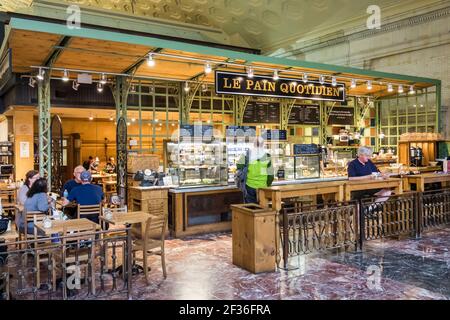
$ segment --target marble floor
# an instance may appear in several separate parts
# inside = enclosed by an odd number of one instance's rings
[[[289,271],[280,270],[276,272],[255,275],[233,265],[231,259],[231,234],[213,234],[167,241],[166,258],[168,277],[163,280],[159,257],[151,257],[151,274],[148,286],[142,275],[134,276],[132,294],[132,299],[205,299],[209,300],[222,299],[256,300],[273,299],[293,300],[354,299],[450,299],[450,228],[444,228],[423,234],[422,238],[418,240],[409,239],[401,240],[392,239],[367,242],[363,252],[329,252],[292,259],[291,263],[294,269]]]

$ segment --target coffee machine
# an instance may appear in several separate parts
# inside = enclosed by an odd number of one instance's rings
[[[421,167],[423,162],[423,153],[422,148],[418,147],[410,147],[410,165],[413,166],[417,167]]]

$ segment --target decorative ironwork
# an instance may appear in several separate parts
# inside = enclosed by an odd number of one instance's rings
[[[127,124],[125,118],[120,117],[117,122],[116,132],[117,156],[117,193],[121,200],[121,204],[125,204],[127,201],[127,153],[128,155],[127,146]]]
[[[329,249],[346,248],[353,246],[356,251],[359,238],[358,235],[358,204],[355,202],[324,205],[304,206],[298,202],[293,202],[282,209],[279,226],[280,226],[281,243],[283,254],[284,268],[288,268],[289,257],[291,257]]]
[[[46,177],[49,185],[51,185],[51,139],[50,96],[50,72],[45,72],[43,80],[38,82],[38,98],[39,118],[38,122],[39,128],[39,169],[41,177]]]
[[[54,192],[59,193],[62,188],[63,182],[62,170],[63,162],[63,132],[61,118],[57,115],[55,115],[52,120],[51,125],[51,190]]]
[[[99,299],[118,294],[123,295],[129,299],[131,292],[132,263],[131,246],[131,230],[127,228],[110,235],[108,231],[92,233],[83,233],[83,238],[89,237],[89,241],[79,242],[80,236],[75,234],[56,239],[45,238],[34,241],[25,241],[0,245],[0,249],[6,247],[10,250],[0,255],[0,300],[19,299],[27,300],[58,299]],[[36,268],[37,262],[42,267]]]
[[[419,201],[420,201],[419,205],[421,209],[420,216],[420,221],[421,231],[450,224],[450,189],[443,189],[445,190],[431,191],[425,192],[420,194]]]
[[[377,198],[366,198],[361,200],[360,207],[361,235],[363,240],[367,240],[380,239],[385,237],[394,236],[405,234],[417,235],[418,221],[418,208],[417,193],[409,193],[400,195],[391,196],[387,199]]]

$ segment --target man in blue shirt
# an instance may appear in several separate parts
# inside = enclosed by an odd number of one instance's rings
[[[80,174],[85,170],[83,166],[79,165],[80,166],[75,167],[73,174],[74,179],[72,179],[66,182],[60,192],[61,196],[64,196],[64,191],[68,190],[66,191],[69,193],[70,193],[72,189],[81,185]]]
[[[358,149],[358,157],[352,161],[348,165],[348,174],[349,180],[359,180],[374,179],[378,176],[372,174],[374,173],[380,174],[380,172],[375,165],[370,159],[372,155],[372,149],[368,147],[363,146]],[[352,193],[352,197],[357,199],[366,196],[373,196],[380,197],[377,202],[386,201],[392,193],[392,191],[388,189],[367,189],[369,190],[358,191]],[[383,179],[387,179],[389,175],[381,174],[381,176]]]
[[[81,185],[72,189],[68,196],[68,198],[64,200],[64,206],[73,201],[80,205],[97,205],[102,203],[104,198],[104,194],[100,186],[94,185],[91,184],[92,177],[90,171],[83,171],[80,175]],[[99,220],[98,215],[93,215],[91,216],[86,216],[86,218],[98,224]]]

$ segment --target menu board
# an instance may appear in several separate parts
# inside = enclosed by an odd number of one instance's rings
[[[289,124],[294,125],[320,125],[320,105],[294,105],[291,112],[289,119]]]
[[[354,108],[344,107],[335,107],[331,110],[328,121],[328,125],[348,125],[353,126],[354,124],[355,119]]]
[[[213,134],[213,126],[211,125],[180,125],[180,137],[190,137],[207,138],[205,137],[211,138]]]
[[[294,147],[294,153],[295,155],[310,154],[317,154],[319,153],[319,149],[317,144],[295,144]]]
[[[278,130],[274,129],[276,130],[263,130],[261,134],[261,135],[265,140],[270,141],[286,141],[287,139],[287,131],[285,130]]]
[[[243,123],[261,123],[280,124],[280,108],[279,103],[265,102],[249,101],[244,112],[243,119]]]
[[[226,129],[226,137],[256,137],[256,127],[254,126],[227,126]]]

